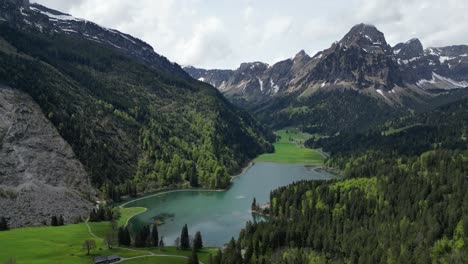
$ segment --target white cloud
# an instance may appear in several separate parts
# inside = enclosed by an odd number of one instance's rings
[[[108,0],[104,1],[86,0],[35,0],[42,4],[136,36],[151,44],[157,52],[178,63],[210,68],[236,68],[241,62],[252,61],[264,61],[271,64],[280,58],[293,57],[299,50],[304,49],[311,54],[329,47],[333,41],[338,40],[355,24],[362,22],[375,24],[386,36],[389,43],[394,44],[415,37],[420,38],[424,46],[440,46],[454,44],[468,44],[468,23],[464,23],[468,9],[468,1],[464,0],[351,0],[347,1],[337,0],[298,0],[291,2],[280,0],[251,0],[229,1],[201,0]]]

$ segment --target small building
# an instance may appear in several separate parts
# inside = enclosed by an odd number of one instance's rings
[[[121,260],[121,257],[117,255],[112,255],[107,258],[108,259],[108,263],[113,263],[117,262]]]
[[[112,255],[110,256],[98,256],[94,258],[94,264],[109,264],[117,262],[121,260],[121,257],[117,255]]]
[[[94,257],[94,264],[108,264],[108,260],[107,256],[96,256],[98,257]]]

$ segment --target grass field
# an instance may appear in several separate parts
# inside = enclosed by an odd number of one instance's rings
[[[313,135],[302,132],[295,128],[290,128],[281,130],[275,132],[275,134],[279,136],[280,140],[274,143],[275,151],[274,153],[264,154],[258,157],[255,161],[258,162],[269,162],[291,164],[299,164],[310,165],[319,164],[323,163],[323,157],[318,151],[306,148],[303,145],[305,141],[313,136]]]
[[[180,251],[173,247],[167,247],[162,251],[152,248],[136,249],[144,252],[138,252],[122,249],[116,249],[108,250],[102,240],[94,237],[89,233],[88,228],[85,223],[78,224],[55,227],[39,227],[23,228],[0,232],[0,263],[4,263],[10,258],[15,259],[18,264],[66,263],[71,264],[92,263],[93,256],[117,254],[123,257],[128,258],[147,255],[151,252],[155,254],[182,256],[186,256],[190,255],[190,251]],[[183,258],[160,256],[154,256],[128,260],[126,260],[120,263],[185,263],[188,261]],[[110,230],[111,226],[110,222],[102,222],[98,223],[88,223],[94,234],[101,238]],[[127,222],[128,218],[145,209],[143,208],[121,208],[121,217],[119,220],[119,224]],[[95,240],[98,248],[94,249],[88,257],[82,249],[83,242],[89,239]],[[203,263],[208,263],[209,253],[216,252],[216,249],[206,249],[199,252],[199,258]]]
[[[120,211],[121,215],[118,221],[117,220],[118,226],[126,226],[129,219],[134,216],[147,210],[145,209],[147,208],[139,207],[131,207],[129,208],[121,208]]]

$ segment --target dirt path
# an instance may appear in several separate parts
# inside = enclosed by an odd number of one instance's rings
[[[181,258],[188,259],[188,257],[186,256],[175,255],[161,254],[157,254],[153,252],[149,251],[139,250],[129,248],[121,247],[116,246],[112,248],[117,249],[129,251],[141,253],[146,255],[144,255],[127,258],[122,257],[120,261],[114,263],[119,263],[130,260],[135,259],[149,257],[168,257]],[[102,240],[104,240],[103,239],[97,236],[92,230],[92,229],[88,223],[88,218],[85,222],[85,224],[87,228],[90,235],[97,239]],[[199,264],[204,264],[203,262],[199,261]]]

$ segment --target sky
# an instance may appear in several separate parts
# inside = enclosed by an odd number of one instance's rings
[[[419,37],[424,47],[436,47],[459,44],[468,44],[468,24],[466,18],[468,11],[468,1],[464,0],[292,0],[110,0],[31,0],[48,7],[133,35],[152,45],[156,52],[179,64],[211,69],[215,68],[235,69],[243,62],[261,61],[271,64],[292,57],[302,49],[311,55],[327,48],[335,41],[340,40],[352,26],[361,22],[374,25],[385,34],[388,43],[392,45]]]

